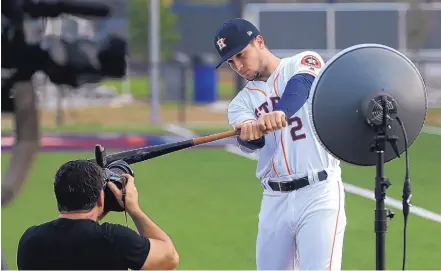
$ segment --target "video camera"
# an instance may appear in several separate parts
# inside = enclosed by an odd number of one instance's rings
[[[44,36],[42,30],[39,35],[27,28],[28,25],[40,24],[43,29],[43,18],[56,17],[65,14],[77,16],[105,18],[111,16],[109,8],[104,4],[91,1],[43,0],[5,0],[1,2],[2,12],[2,69],[8,69],[12,72],[10,77],[2,81],[2,112],[15,112],[12,89],[16,82],[29,81],[34,73],[38,71],[44,72],[54,84],[77,87],[85,83],[96,83],[106,77],[121,78],[126,74],[126,58],[127,44],[125,39],[116,35],[107,33],[100,33],[92,38],[81,37],[73,40],[69,40],[62,37]]]

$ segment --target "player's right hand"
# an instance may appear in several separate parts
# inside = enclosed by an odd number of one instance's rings
[[[240,129],[240,136],[239,136],[241,140],[246,141],[256,140],[260,138],[264,135],[262,131],[259,129],[259,125],[257,120],[250,120],[239,124],[235,126],[235,129]]]
[[[123,191],[119,189],[118,188],[115,184],[111,182],[107,182],[107,184],[109,188],[115,196],[117,200],[121,207],[125,208],[128,213],[133,212],[140,208],[139,206],[138,197],[138,193],[136,187],[134,183],[134,179],[131,175],[127,174],[121,174],[121,177],[123,177],[127,180],[123,189],[125,189],[125,205],[122,200]]]

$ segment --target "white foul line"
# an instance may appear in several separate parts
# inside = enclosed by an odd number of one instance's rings
[[[436,135],[441,135],[441,127],[429,126],[424,126],[423,130],[422,130],[424,133]]]
[[[441,215],[423,208],[412,205],[410,209],[410,213],[436,222],[441,223]],[[374,192],[370,190],[358,187],[354,185],[348,183],[344,183],[345,190],[351,193],[368,199],[375,200]],[[385,201],[385,205],[401,210],[402,210],[402,202],[392,198],[386,197]]]
[[[420,207],[412,205],[410,209],[410,213],[424,218],[441,224],[441,214],[436,213]],[[345,191],[362,197],[368,199],[375,201],[374,192],[370,190],[358,187],[354,185],[344,182]],[[187,137],[192,138],[198,136],[197,134],[187,128],[172,124],[168,124],[164,125],[164,129],[179,136]],[[252,154],[247,154],[241,151],[240,148],[232,144],[230,144],[225,147],[226,151],[252,160],[256,160],[256,157]],[[385,201],[385,205],[397,209],[402,210],[402,202],[398,200],[388,197],[386,197]],[[424,132],[428,133],[433,134],[441,135],[441,128],[435,127],[425,127]]]

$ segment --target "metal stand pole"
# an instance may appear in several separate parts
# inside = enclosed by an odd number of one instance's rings
[[[150,43],[150,68],[151,102],[151,109],[150,120],[153,124],[157,124],[160,122],[159,91],[159,83],[160,79],[159,70],[159,65],[160,57],[159,59],[160,37],[159,29],[160,23],[160,0],[151,0],[147,2],[151,3],[149,7],[150,12],[149,16],[150,20],[150,36],[147,37]]]
[[[375,218],[375,222],[374,224],[376,236],[376,270],[385,270],[385,234],[387,230],[387,218],[394,218],[394,213],[390,210],[385,209],[384,201],[386,196],[386,190],[391,184],[388,179],[384,175],[384,152],[386,147],[386,143],[389,142],[394,150],[397,150],[396,143],[398,137],[387,135],[388,126],[387,117],[388,117],[386,104],[387,102],[387,96],[382,96],[383,119],[383,123],[377,127],[377,134],[374,143],[371,147],[371,151],[375,151],[377,155],[375,186],[375,197],[376,201]]]

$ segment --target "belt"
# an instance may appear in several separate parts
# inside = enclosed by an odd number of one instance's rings
[[[268,181],[268,185],[270,186],[273,191],[288,192],[300,189],[309,185],[309,181],[308,177],[301,177],[303,178],[294,179],[290,181],[280,182],[278,182]],[[327,172],[323,170],[323,171],[318,172],[318,177],[320,182],[321,181],[326,180],[328,176]]]

